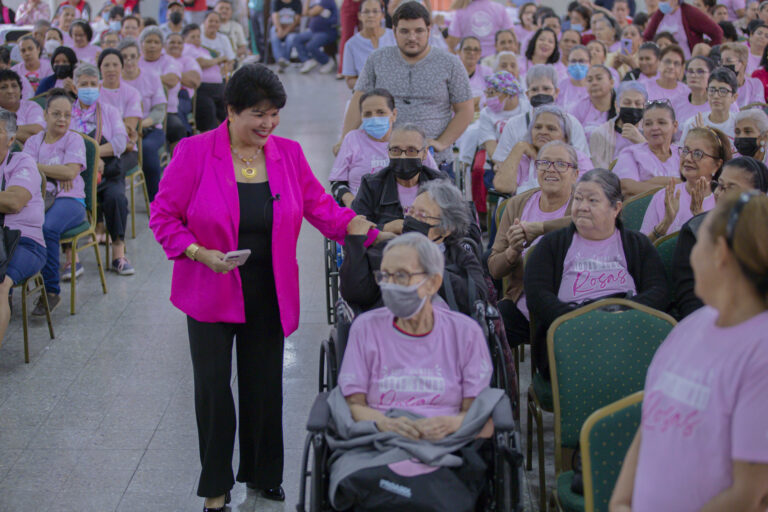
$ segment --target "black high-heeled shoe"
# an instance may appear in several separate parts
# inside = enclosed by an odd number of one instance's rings
[[[205,507],[204,505],[203,512],[224,512],[226,508],[226,504],[227,506],[231,501],[231,493],[232,492],[228,491],[225,494],[225,505],[221,507],[211,508],[213,507]]]

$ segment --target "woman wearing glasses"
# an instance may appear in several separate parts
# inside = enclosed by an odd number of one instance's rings
[[[570,223],[572,193],[579,174],[578,157],[574,148],[562,141],[551,141],[543,146],[539,152],[535,164],[539,187],[519,194],[508,201],[501,219],[488,261],[488,268],[493,279],[505,280],[504,298],[498,304],[504,323],[508,342],[512,348],[529,340],[529,315],[523,290],[523,265],[525,254],[537,242],[539,236],[566,226]]]
[[[641,425],[626,455],[610,504],[611,512],[675,510],[681,512],[723,510],[764,510],[768,492],[768,445],[766,441],[768,418],[762,405],[768,392],[768,313],[768,223],[768,199],[763,193],[753,192],[725,195],[704,220],[690,258],[695,278],[695,291],[706,305],[675,326],[655,355],[646,375]]]
[[[420,185],[428,181],[446,177],[442,172],[424,165],[424,160],[428,152],[426,148],[426,136],[421,127],[408,123],[394,129],[391,134],[388,147],[390,161],[388,165],[376,173],[364,176],[351,207],[356,212],[376,224],[380,230],[401,235],[403,229],[404,212],[413,205]]]
[[[686,121],[682,127],[682,136],[680,140],[685,140],[688,131],[695,127],[708,126],[720,130],[732,139],[735,135],[735,113],[732,108],[738,96],[736,75],[732,70],[722,67],[718,67],[710,75],[707,89],[709,112],[700,113]]]
[[[687,100],[675,106],[675,113],[679,124],[681,125],[691,118],[700,113],[707,113],[710,109],[708,101],[708,95],[707,90],[710,74],[715,68],[713,61],[707,57],[694,57],[687,62],[685,70],[685,81],[690,90]]]
[[[658,78],[649,80],[645,82],[649,100],[664,99],[669,99],[676,111],[679,106],[685,104],[690,93],[689,87],[684,83],[680,81],[682,77],[682,72],[685,60],[685,56],[681,48],[676,45],[671,45],[664,48],[660,54],[660,61]]]
[[[710,182],[718,179],[724,165],[732,156],[730,140],[724,133],[710,127],[698,127],[691,129],[679,150],[681,183],[677,184],[674,179],[670,179],[665,188],[656,193],[648,207],[640,231],[648,236],[652,241],[679,230],[685,222],[694,216],[711,209],[714,205]]]
[[[533,363],[542,376],[548,378],[548,362],[546,340],[547,329],[556,318],[587,303],[609,297],[627,298],[650,307],[662,310],[667,306],[667,288],[661,259],[648,238],[635,231],[625,230],[619,217],[623,199],[619,178],[611,172],[603,169],[594,169],[583,175],[574,190],[571,212],[572,223],[567,227],[545,235],[534,249],[535,254],[526,263],[524,271],[524,289],[530,314],[535,319],[536,331],[532,344]]]
[[[392,30],[381,25],[384,15],[384,7],[381,0],[365,0],[360,2],[357,18],[362,26],[361,30],[347,40],[343,48],[343,61],[341,73],[344,77],[349,88],[353,89],[359,75],[370,53],[379,48],[389,46],[395,46],[396,42]],[[344,23],[344,7],[353,0],[346,0],[342,6],[342,26]],[[343,25],[342,31],[346,29]]]
[[[613,171],[621,180],[622,192],[627,197],[639,194],[668,183],[670,178],[677,180],[679,176],[680,162],[677,145],[671,144],[678,127],[674,110],[668,100],[655,100],[646,104],[642,120],[644,143],[630,145],[621,151],[614,166]]]
[[[486,87],[485,78],[493,74],[493,70],[479,63],[482,50],[479,39],[473,36],[469,36],[462,39],[459,48],[459,57],[467,72],[469,79],[471,89],[475,104],[475,111],[479,111],[479,105]]]

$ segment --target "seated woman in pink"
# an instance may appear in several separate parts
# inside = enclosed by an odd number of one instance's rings
[[[512,194],[524,192],[538,186],[535,162],[539,151],[546,143],[556,140],[571,144],[571,135],[566,115],[561,108],[554,105],[544,105],[534,110],[530,115],[530,122],[525,140],[516,143],[505,160],[496,168],[493,184],[495,189],[501,192]],[[575,150],[578,160],[578,169],[585,172],[593,167],[590,158],[579,150]]]
[[[78,61],[95,65],[97,61],[101,48],[91,44],[93,37],[93,31],[89,23],[83,20],[75,20],[70,27],[69,32],[74,42],[72,48],[77,56]]]
[[[679,146],[671,144],[678,126],[673,109],[667,100],[657,100],[648,104],[643,112],[642,127],[646,142],[639,144],[630,145],[620,152],[613,171],[621,180],[622,192],[627,197],[643,193],[656,187],[666,185],[670,178],[679,179],[679,172],[680,160],[678,152]]]
[[[142,118],[142,101],[141,94],[133,86],[129,85],[122,80],[122,74],[124,61],[121,53],[115,49],[106,49],[99,55],[98,66],[102,79],[98,101],[103,104],[108,104],[116,108],[120,113],[129,136],[128,151],[136,150],[138,138],[137,127]]]
[[[16,140],[23,144],[29,137],[43,130],[45,126],[45,122],[42,108],[34,101],[22,99],[21,88],[21,80],[18,74],[14,71],[7,69],[5,70],[0,70],[0,107],[13,113],[16,115],[16,124],[17,128],[15,141]]]
[[[768,316],[766,302],[768,275],[768,197],[757,191],[725,194],[701,224],[690,259],[695,281],[695,291],[705,305],[678,323],[657,351],[647,372],[641,424],[624,460],[610,503],[612,512],[645,512],[667,510],[681,512],[724,510],[756,511],[765,509],[768,477],[768,417],[763,406],[768,389]]]
[[[11,69],[17,72],[22,77],[27,79],[34,89],[36,89],[40,81],[53,73],[50,63],[46,60],[40,58],[42,49],[37,39],[33,35],[29,34],[24,36],[20,39],[19,44],[22,61],[11,67]]]
[[[697,127],[689,131],[682,146],[678,150],[680,158],[680,168],[679,173],[682,183],[670,178],[665,188],[656,193],[648,207],[640,231],[648,236],[653,241],[669,233],[677,232],[691,217],[714,208],[714,198],[710,184],[713,179],[717,180],[724,164],[732,157],[730,139],[719,130],[709,127]]]
[[[583,126],[588,142],[591,135],[599,126],[615,116],[616,94],[614,90],[614,78],[609,69],[603,65],[595,65],[589,68],[586,78],[586,86],[588,94],[588,101],[582,101],[574,106],[571,113]]]
[[[16,129],[15,114],[0,108],[0,175],[4,184],[0,192],[0,214],[4,214],[4,226],[21,232],[21,237],[9,260],[5,275],[0,283],[0,331],[0,343],[2,342],[10,320],[9,296],[12,286],[22,283],[42,269],[46,259],[45,243],[42,229],[44,218],[44,202],[42,194],[42,180],[34,159],[27,154],[20,152],[11,153]]]
[[[481,54],[481,45],[479,39],[473,36],[468,36],[461,40],[458,53],[461,61],[468,75],[473,98],[474,98],[475,111],[479,111],[485,88],[485,78],[492,74],[493,70],[479,63]]]
[[[374,421],[380,431],[391,431],[409,438],[437,441],[458,430],[464,416],[476,396],[490,385],[492,366],[487,345],[479,325],[468,316],[451,311],[446,307],[433,305],[432,298],[440,289],[444,267],[444,257],[438,246],[420,233],[406,233],[390,241],[384,250],[381,268],[376,274],[385,307],[361,314],[352,325],[339,376],[339,388],[346,399],[354,421]],[[383,413],[393,408],[403,409],[425,417],[415,421],[404,417],[389,418]]]
[[[85,143],[81,135],[69,130],[73,100],[63,89],[52,89],[47,98],[45,114],[47,129],[29,138],[25,144],[23,151],[36,161],[38,170],[47,178],[47,192],[54,197],[54,202],[45,213],[45,220],[43,227],[46,249],[46,263],[42,271],[50,310],[54,310],[60,302],[59,242],[62,234],[68,230],[76,227],[86,220],[85,197],[85,183],[80,174],[86,165]],[[39,299],[32,314],[38,316],[45,315],[45,310],[42,299]]]
[[[641,124],[644,107],[647,101],[647,90],[640,81],[626,81],[620,83],[617,90],[612,111],[613,115],[604,123],[594,129],[589,139],[590,155],[595,166],[601,168],[608,168],[623,149],[645,142]]]
[[[558,85],[559,93],[556,100],[556,104],[562,107],[568,112],[572,111],[578,104],[587,101],[589,96],[586,86],[586,78],[590,62],[590,54],[588,49],[582,45],[578,45],[573,47],[569,53],[567,71],[568,77],[560,81]]]
[[[397,115],[394,98],[386,89],[374,89],[360,96],[360,108],[362,121],[360,128],[349,132],[344,138],[328,179],[331,183],[332,194],[339,204],[349,207],[356,196],[363,176],[375,173],[389,165],[388,144]],[[431,154],[427,151],[424,163],[428,168],[437,169],[437,165]]]
[[[522,57],[518,63],[521,75],[523,75],[533,66],[539,64],[550,64],[554,66],[559,62],[560,54],[558,44],[557,35],[554,30],[545,27],[537,30],[527,43],[525,47],[524,60]]]
[[[179,34],[171,33],[166,37],[166,55],[172,58],[177,64],[181,70],[181,87],[178,92],[177,97],[178,102],[177,109],[177,115],[185,127],[188,135],[192,133],[192,128],[187,117],[192,111],[192,99],[201,82],[202,69],[197,61],[192,57],[183,55],[184,43],[183,37]],[[171,143],[171,151],[176,146]]]
[[[670,45],[661,50],[660,56],[659,75],[658,79],[652,79],[645,82],[649,100],[668,99],[676,111],[680,107],[688,104],[688,97],[690,90],[687,85],[680,81],[682,77],[682,73],[685,61],[685,55],[680,47],[676,45]]]

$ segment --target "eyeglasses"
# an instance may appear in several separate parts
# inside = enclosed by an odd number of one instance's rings
[[[645,105],[646,109],[651,108],[657,106],[667,106],[672,107],[671,101],[666,98],[662,98],[664,99],[659,99],[647,101]]]
[[[735,231],[740,215],[744,208],[752,198],[761,195],[758,191],[750,191],[748,192],[744,192],[740,195],[739,200],[733,208],[730,214],[728,222],[726,226],[726,241],[729,247],[733,250],[733,242],[735,235]]]
[[[388,282],[393,282],[398,285],[405,286],[409,285],[413,276],[422,275],[426,275],[426,272],[417,272],[413,273],[402,270],[399,270],[393,273],[385,272],[387,271],[376,270],[374,273],[374,277],[377,284],[380,284]]]
[[[402,148],[395,146],[388,146],[388,152],[390,157],[400,157],[404,153],[408,157],[417,157],[424,148],[417,148],[410,146],[406,148]]]
[[[660,62],[664,65],[676,67],[680,67],[684,64],[681,61],[665,59]]]
[[[442,219],[441,217],[431,216],[425,212],[421,210],[417,210],[409,207],[405,213],[423,222],[424,221],[428,220],[440,222]]]
[[[460,50],[466,53],[479,53],[481,52],[481,48],[473,47],[465,47]]]
[[[139,58],[139,56],[138,55],[130,54],[122,54],[123,60],[126,61],[138,60]]]
[[[71,118],[71,112],[48,112],[49,117],[50,116],[54,119],[66,119]]]
[[[686,70],[686,74],[690,75],[694,75],[701,76],[708,74],[710,72],[706,69],[702,68],[696,69],[690,68]]]
[[[544,172],[553,168],[557,172],[561,174],[567,172],[571,168],[576,168],[575,165],[568,162],[563,161],[535,160],[535,165],[536,169],[540,172]]]
[[[678,150],[679,157],[682,159],[690,155],[693,161],[700,161],[705,156],[709,157],[713,159],[718,159],[718,157],[708,154],[699,149],[691,150],[687,147],[679,147]]]
[[[381,13],[383,11],[379,10],[364,10],[359,13],[363,15],[363,16],[376,15]]]
[[[733,93],[733,91],[725,87],[707,87],[707,94],[717,97],[724,97],[729,95]]]

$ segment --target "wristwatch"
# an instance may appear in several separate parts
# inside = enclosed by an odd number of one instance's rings
[[[185,255],[190,259],[194,261],[196,261],[196,257],[201,247],[198,244],[194,243],[189,245],[185,251]]]

